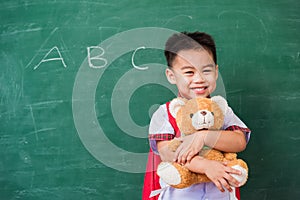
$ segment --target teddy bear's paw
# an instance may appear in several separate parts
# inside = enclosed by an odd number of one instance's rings
[[[173,141],[172,139],[168,145],[168,147],[171,151],[175,152],[179,146],[180,146],[182,142],[176,138],[173,139]]]
[[[174,167],[171,163],[165,162],[161,162],[158,167],[157,169],[157,173],[160,178],[166,183],[169,185],[177,185],[181,183],[181,178],[180,174],[175,166]]]
[[[245,184],[247,180],[248,176],[248,171],[244,168],[239,165],[235,165],[231,167],[237,170],[241,171],[242,174],[240,175],[235,174],[231,174],[231,176],[237,180],[240,184],[239,186],[241,186]]]

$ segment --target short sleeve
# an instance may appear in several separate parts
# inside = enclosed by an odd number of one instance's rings
[[[233,111],[229,106],[225,115],[224,124],[222,128],[224,130],[230,130],[235,131],[233,130],[238,130],[242,131],[245,135],[247,144],[250,138],[251,130],[245,125],[243,121],[236,116]]]
[[[150,146],[154,152],[158,154],[158,152],[156,142],[159,141],[166,140],[170,140],[174,138],[175,134],[175,132],[170,122],[169,123],[168,115],[167,111],[166,104],[162,105],[158,108],[158,109],[152,116],[149,127],[149,140]]]

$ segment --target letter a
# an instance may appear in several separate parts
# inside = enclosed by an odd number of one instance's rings
[[[39,64],[34,67],[34,70],[36,70],[42,63],[52,61],[60,60],[65,68],[67,67],[58,48],[55,46],[49,51],[48,52],[39,63]],[[53,50],[56,50],[59,56],[59,57],[54,58],[50,58],[46,59],[48,56]]]

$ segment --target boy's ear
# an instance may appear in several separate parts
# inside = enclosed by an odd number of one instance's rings
[[[218,79],[219,70],[219,66],[217,64],[216,66],[216,79]]]
[[[167,68],[165,72],[166,74],[167,80],[168,78],[169,83],[174,84],[176,84],[176,79],[174,73],[171,69]]]
[[[187,100],[183,98],[176,98],[172,100],[169,105],[169,110],[171,115],[175,118],[176,118],[176,116],[181,107],[184,106]]]

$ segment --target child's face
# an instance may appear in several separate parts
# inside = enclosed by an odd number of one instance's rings
[[[205,49],[198,50],[185,50],[179,51],[173,62],[172,69],[166,69],[166,75],[168,79],[171,84],[176,84],[180,96],[189,99],[197,97],[207,97],[215,90],[216,86],[216,81],[218,77],[218,66],[214,62],[211,54],[209,54]]]

